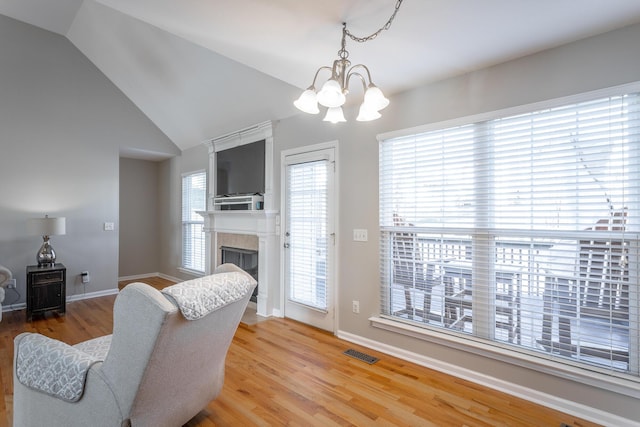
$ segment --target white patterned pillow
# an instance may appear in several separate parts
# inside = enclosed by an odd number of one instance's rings
[[[238,271],[213,274],[200,278],[187,281],[165,288],[161,291],[174,300],[185,318],[189,320],[196,320],[228,304],[240,299],[253,290],[257,282],[247,273]]]
[[[16,377],[23,385],[67,401],[76,402],[82,397],[86,377],[89,367],[100,360],[92,356],[64,343],[39,334],[28,334],[20,340],[16,360]]]

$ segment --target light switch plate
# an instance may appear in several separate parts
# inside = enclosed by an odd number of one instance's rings
[[[353,229],[353,240],[356,241],[364,242],[368,241],[368,234],[367,229]]]

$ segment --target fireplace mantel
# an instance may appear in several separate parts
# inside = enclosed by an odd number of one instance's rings
[[[215,210],[213,193],[209,195],[207,211],[198,213],[204,217],[204,228],[206,239],[206,273],[210,274],[216,267],[218,250],[217,233],[254,235],[258,237],[258,277],[259,282],[256,309],[259,316],[281,316],[281,312],[278,308],[280,291],[279,280],[280,269],[279,222],[279,212],[274,210],[273,195],[273,126],[271,122],[264,122],[246,129],[206,141],[209,151],[209,189],[216,189],[215,180],[216,175],[215,160],[216,152],[228,148],[265,139],[265,178],[264,209],[258,210]]]

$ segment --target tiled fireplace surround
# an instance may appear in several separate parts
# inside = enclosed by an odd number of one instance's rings
[[[279,226],[278,222],[279,214],[273,205],[273,136],[271,122],[266,122],[251,128],[205,142],[209,149],[209,189],[215,189],[215,153],[221,150],[265,139],[265,189],[263,210],[247,210],[223,211],[214,209],[213,194],[209,195],[207,212],[199,212],[204,217],[207,254],[206,259],[206,273],[210,274],[220,262],[221,256],[220,246],[225,246],[258,251],[258,276],[259,282],[256,309],[257,314],[261,316],[280,316],[279,303]]]

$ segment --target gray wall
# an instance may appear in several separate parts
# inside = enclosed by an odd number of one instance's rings
[[[160,165],[159,178],[165,187],[160,196],[159,205],[159,219],[160,227],[163,231],[161,235],[160,264],[162,273],[177,278],[185,280],[191,279],[194,277],[179,270],[181,263],[181,180],[182,174],[208,169],[208,148],[203,144],[183,151],[181,155],[165,161]]]
[[[159,222],[159,203],[160,195],[159,162],[125,158],[120,158],[119,229],[119,277],[153,273],[160,271],[160,236],[162,232]],[[163,191],[166,185],[162,185]]]
[[[17,292],[8,291],[4,304],[25,302],[25,267],[35,263],[35,255],[42,241],[41,237],[26,234],[27,218],[48,215],[66,217],[66,235],[52,237],[52,243],[58,254],[58,260],[66,265],[68,277],[67,294],[72,295],[116,289],[118,275],[119,153],[121,146],[170,155],[179,155],[179,150],[101,73],[66,38],[0,15],[0,263],[11,269],[18,282]],[[91,273],[91,282],[86,288],[80,284],[79,273],[85,270]],[[115,222],[116,231],[103,231],[103,222]]]
[[[285,149],[334,140],[339,140],[339,223],[338,246],[339,271],[338,296],[338,327],[340,331],[377,341],[501,379],[630,418],[638,418],[637,401],[632,398],[586,386],[448,348],[373,328],[367,318],[379,313],[378,240],[378,153],[377,134],[589,91],[640,80],[640,24],[490,68],[431,84],[392,97],[390,106],[382,112],[383,118],[375,122],[361,123],[354,121],[355,111],[345,112],[352,121],[334,126],[321,121],[319,116],[302,115],[278,122],[275,132],[276,171],[280,170],[280,152]],[[353,228],[368,228],[370,238],[367,243],[353,242],[351,238]],[[360,300],[360,314],[352,314],[351,300]],[[276,191],[279,199],[280,174],[276,172]]]

